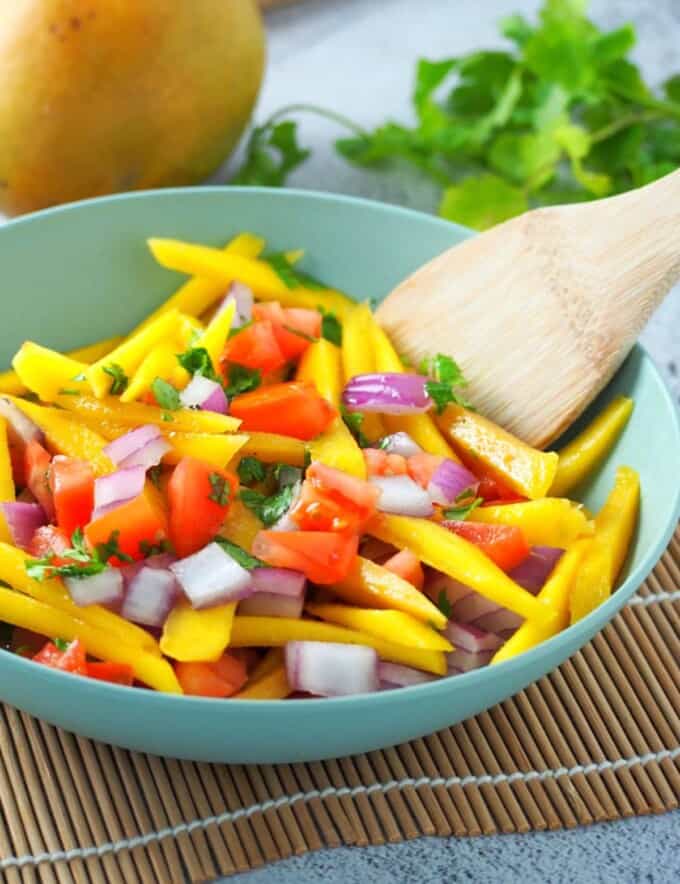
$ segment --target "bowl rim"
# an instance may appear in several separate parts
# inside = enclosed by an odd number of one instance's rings
[[[464,682],[468,687],[489,677],[489,666],[454,676],[442,676],[430,682],[391,690],[337,697],[250,701],[229,698],[228,704],[222,699],[198,697],[129,687],[101,681],[97,682],[44,666],[0,648],[0,668],[8,664],[29,674],[29,669],[46,683],[65,686],[63,679],[78,679],[78,688],[84,691],[102,691],[113,700],[117,698],[131,703],[167,707],[181,702],[181,709],[188,711],[189,707],[229,715],[248,709],[276,715],[278,710],[311,710],[328,708],[329,703],[338,706],[388,705],[406,694],[424,700],[438,699],[450,691],[452,685]],[[197,196],[208,194],[257,195],[277,199],[291,196],[313,202],[341,203],[390,215],[401,215],[447,229],[453,228],[467,238],[475,233],[460,225],[417,210],[366,198],[321,191],[285,188],[212,185],[153,189],[96,197],[55,206],[9,220],[0,229],[0,237],[4,230],[29,224],[36,220],[102,204],[144,200],[150,197]],[[667,547],[680,519],[680,478],[672,507],[672,517],[635,569],[607,600],[575,624],[517,656],[494,666],[492,672],[509,674],[528,666],[561,644],[568,644],[576,631],[588,632],[588,624],[601,619],[603,625],[621,609],[650,573]],[[671,415],[676,439],[680,444],[680,413],[667,384],[647,350],[638,341],[629,355],[638,354],[651,369]]]

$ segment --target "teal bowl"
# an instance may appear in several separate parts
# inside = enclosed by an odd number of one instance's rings
[[[660,557],[678,522],[680,495],[680,427],[676,408],[649,356],[638,346],[592,408],[592,414],[618,393],[633,397],[637,405],[631,420],[605,464],[581,491],[581,498],[594,511],[602,504],[618,464],[629,464],[641,474],[643,501],[640,523],[622,584],[608,601],[582,621],[529,652],[500,665],[406,689],[338,699],[247,702],[178,697],[100,683],[54,671],[6,652],[0,652],[0,699],[67,730],[135,750],[201,761],[258,763],[308,761],[366,751],[396,744],[459,722],[508,697],[554,668],[587,642],[627,602]],[[207,188],[143,193],[94,200],[50,210],[12,222],[0,229],[0,265],[4,290],[0,331],[0,365],[7,364],[18,345],[27,337],[64,350],[126,331],[172,292],[182,278],[155,265],[144,243],[149,236],[166,236],[219,245],[240,230],[262,233],[274,250],[303,246],[307,251],[304,266],[311,273],[360,298],[380,298],[415,268],[469,234],[462,228],[416,212],[355,199],[306,192]]]

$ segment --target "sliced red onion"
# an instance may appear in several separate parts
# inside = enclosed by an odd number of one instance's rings
[[[472,594],[473,590],[468,586],[450,577],[439,572],[435,572],[432,574],[428,575],[425,586],[425,593],[436,603],[437,603],[443,591],[449,604],[453,609],[458,602]]]
[[[427,487],[428,492],[433,502],[444,505],[451,503],[469,488],[472,496],[476,492],[479,483],[476,477],[463,466],[446,457],[434,473]]]
[[[452,619],[458,622],[465,623],[476,622],[482,617],[501,609],[496,603],[474,591],[472,591],[455,603],[452,608]]]
[[[147,567],[142,567],[130,581],[120,612],[125,619],[147,626],[156,627],[162,626],[180,593],[175,576],[170,570],[164,570]]]
[[[233,281],[228,288],[227,293],[221,304],[217,310],[215,316],[221,315],[231,302],[235,302],[235,309],[234,318],[232,324],[232,328],[239,328],[251,321],[253,312],[254,298],[252,290],[246,285],[239,281]]]
[[[129,457],[139,451],[150,442],[162,437],[159,427],[152,425],[144,425],[127,433],[108,444],[104,449],[104,452],[114,464],[121,466]]]
[[[124,579],[125,586],[128,587],[133,579],[142,569],[146,567],[158,570],[167,570],[177,561],[177,557],[170,553],[162,553],[125,565],[119,569]]]
[[[406,432],[400,431],[399,432],[386,436],[379,442],[379,448],[385,451],[389,454],[397,454],[407,458],[414,455],[422,453],[423,450]]]
[[[470,624],[466,624],[450,621],[442,634],[454,645],[454,649],[475,653],[483,651],[495,651],[502,645],[503,641],[499,636],[482,630]]]
[[[217,382],[196,373],[187,386],[180,394],[180,400],[185,408],[197,408],[224,414],[228,413],[228,402],[222,386]]]
[[[487,613],[474,620],[474,626],[483,631],[494,633],[499,633],[508,630],[516,630],[523,622],[523,618],[511,611],[503,607],[499,607],[494,610]]]
[[[400,476],[377,477],[370,477],[369,482],[381,491],[377,504],[377,509],[382,512],[415,517],[427,517],[433,514],[434,510],[429,494],[409,476],[399,475]]]
[[[380,661],[378,665],[378,676],[382,685],[388,685],[392,687],[405,687],[428,682],[436,680],[436,676],[407,666],[384,661]]]
[[[117,608],[121,605],[124,595],[124,587],[123,576],[119,570],[115,568],[109,567],[100,573],[84,577],[65,577],[64,580],[72,600],[77,605],[83,607],[96,604],[113,608]]]
[[[120,466],[125,467],[142,466],[146,470],[159,465],[162,459],[165,455],[172,447],[165,438],[159,437],[150,441],[137,451],[133,453],[122,462]]]
[[[508,573],[511,579],[527,590],[535,594],[540,591],[564,552],[561,548],[546,546],[533,546],[528,557]]]
[[[99,477],[95,480],[94,491],[94,503],[95,513],[104,508],[114,504],[117,506],[140,495],[144,488],[146,470],[141,466],[135,466],[121,469],[113,473]]]
[[[259,592],[239,602],[238,613],[243,615],[273,617],[278,617],[299,619],[304,609],[305,599],[304,593],[298,598],[267,592]]]
[[[305,575],[300,572],[282,568],[257,568],[250,571],[254,594],[239,603],[239,613],[256,616],[275,616],[299,619],[304,609],[306,580]]]
[[[342,395],[343,405],[352,410],[400,415],[426,412],[433,404],[426,391],[427,378],[421,375],[402,373],[376,373],[355,376],[347,384]]]
[[[252,594],[253,590],[250,572],[245,569],[223,550],[221,546],[214,542],[209,544],[197,553],[176,562],[170,567],[188,598],[194,608],[198,609],[240,600]]]
[[[489,663],[495,652],[490,650],[486,651],[471,652],[460,649],[457,649],[447,654],[447,666],[451,669],[461,672],[468,672],[486,665]]]
[[[8,426],[10,441],[15,441],[26,444],[33,440],[44,443],[44,433],[31,419],[27,417],[21,409],[8,399],[4,397],[0,397],[0,415],[8,421]]]
[[[288,642],[285,648],[285,657],[288,680],[293,690],[308,692],[320,696],[343,696],[377,691],[379,687],[378,671],[378,657],[374,649],[364,646],[310,641]]]
[[[43,508],[37,503],[32,503],[16,501],[0,504],[12,538],[14,545],[24,550],[28,550],[31,541],[37,529],[47,524],[47,519]]]

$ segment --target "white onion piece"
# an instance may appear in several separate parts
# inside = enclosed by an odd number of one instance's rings
[[[198,552],[175,563],[169,567],[175,575],[193,607],[198,609],[240,600],[252,594],[253,590],[250,572],[242,567],[214,541]]]
[[[33,440],[44,442],[44,435],[42,430],[29,418],[24,413],[21,409],[8,399],[4,397],[0,397],[0,416],[6,419],[8,426],[8,434],[10,443],[17,443],[26,444]]]
[[[482,651],[495,651],[502,645],[503,641],[499,636],[492,633],[483,631],[476,626],[450,621],[442,634],[453,644],[455,649],[474,653]]]
[[[486,665],[489,663],[494,654],[494,651],[481,651],[473,653],[461,649],[457,649],[447,654],[447,666],[452,669],[462,672],[468,672]]]
[[[310,641],[288,642],[285,648],[285,657],[288,680],[293,690],[306,692],[321,696],[344,696],[377,691],[379,687],[378,672],[378,658],[374,649],[363,646]]]
[[[119,607],[123,600],[124,592],[123,577],[119,570],[115,568],[109,567],[100,573],[84,577],[65,577],[64,580],[72,600],[77,605],[82,607],[95,604],[115,608]]]
[[[156,425],[145,425],[128,432],[108,444],[103,450],[104,452],[114,464],[121,466],[131,455],[140,450],[152,440],[161,438],[161,431]],[[136,464],[125,464],[131,466]]]
[[[423,450],[406,432],[401,431],[388,435],[381,440],[379,447],[389,454],[397,454],[407,458],[423,452]]]
[[[158,437],[149,441],[146,445],[129,455],[119,466],[124,467],[142,466],[146,470],[156,466],[160,463],[165,454],[170,451],[172,447],[166,439],[162,437]]]
[[[238,613],[243,615],[290,618],[299,619],[303,613],[305,601],[305,596],[304,592],[298,597],[282,595],[271,592],[260,591],[239,602]]]
[[[179,594],[177,582],[172,571],[142,567],[130,581],[120,613],[126,619],[139,624],[152,627],[159,627],[163,625]]]
[[[14,545],[22,549],[27,550],[37,529],[47,524],[46,514],[41,506],[37,503],[17,501],[13,501],[0,504],[1,509],[10,532]]]
[[[96,511],[115,503],[116,505],[134,498],[140,495],[144,488],[146,470],[140,466],[122,468],[113,473],[96,478],[94,485],[94,507]]]
[[[385,477],[371,477],[369,481],[381,491],[377,504],[377,509],[383,512],[414,517],[429,517],[434,511],[431,499],[428,493],[410,477],[405,475]]]
[[[476,492],[479,483],[476,477],[463,466],[446,457],[435,471],[427,487],[428,492],[433,502],[443,505],[452,503],[463,492],[470,488],[471,493]]]
[[[433,675],[404,665],[381,661],[378,663],[378,676],[382,686],[387,685],[393,687],[405,687],[428,682],[438,679]]]
[[[222,386],[217,382],[196,373],[192,378],[188,385],[180,394],[180,400],[185,408],[198,408],[226,414],[228,410],[228,402]]]

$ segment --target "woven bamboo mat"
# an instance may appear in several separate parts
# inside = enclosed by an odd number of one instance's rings
[[[187,763],[136,754],[75,737],[5,706],[0,716],[0,879],[9,883],[100,884],[203,881],[326,846],[393,843],[423,835],[460,836],[556,829],[677,808],[680,797],[680,529],[651,576],[629,606],[587,647],[546,678],[506,702],[458,726],[399,747],[323,763],[268,766],[230,766]]]

